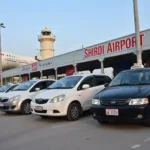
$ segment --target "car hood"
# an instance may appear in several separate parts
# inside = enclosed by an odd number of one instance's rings
[[[3,97],[11,98],[15,96],[26,94],[26,91],[11,91],[9,92],[4,94]]]
[[[46,90],[45,90],[41,92],[35,96],[35,100],[37,98],[50,99],[60,95],[66,94],[65,95],[73,90],[71,89],[48,89]]]
[[[108,87],[101,91],[96,97],[102,100],[106,100],[121,99],[139,98],[143,98],[147,97],[150,93],[149,94],[150,90],[150,85],[143,85],[138,86],[122,86],[112,87]]]

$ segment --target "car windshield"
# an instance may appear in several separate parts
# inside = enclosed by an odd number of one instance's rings
[[[12,91],[25,91],[29,89],[33,84],[37,82],[38,81],[28,81],[23,83],[22,83],[13,89]]]
[[[119,86],[134,85],[148,85],[146,84],[150,85],[150,70],[134,70],[136,71],[131,71],[123,72],[119,73],[112,81],[109,85],[110,86]]]
[[[0,92],[5,92],[9,87],[10,89],[11,85],[5,85],[1,87],[0,88]]]
[[[69,77],[66,77],[62,78],[55,82],[51,85],[47,88],[49,89],[69,89],[74,88],[77,83],[81,80],[82,76],[73,76]]]

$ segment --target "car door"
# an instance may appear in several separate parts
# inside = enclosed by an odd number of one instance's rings
[[[104,85],[106,83],[110,82],[111,79],[109,77],[101,75],[94,75],[93,78],[93,84],[91,88],[89,89],[87,89],[87,94],[86,92],[88,99],[84,104],[86,109],[89,109],[91,105],[91,102],[94,96],[99,93],[99,92],[105,88]]]
[[[80,84],[78,88],[77,89],[78,99],[80,100],[83,110],[88,110],[89,108],[89,102],[90,104],[92,99],[93,93],[92,92],[93,90],[92,89],[94,85],[94,79],[93,75],[91,76],[89,76],[84,79],[83,80]],[[87,84],[91,87],[87,89],[82,89],[82,87],[84,84]]]

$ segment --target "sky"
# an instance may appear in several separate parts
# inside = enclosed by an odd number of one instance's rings
[[[9,52],[20,55],[30,56],[34,56],[38,54],[38,49],[40,49],[40,44],[37,39],[38,34],[40,34],[42,28],[48,27],[56,37],[56,40],[54,45],[55,49],[55,55],[58,55],[75,50],[80,49],[83,45],[84,47],[92,45],[116,38],[133,33],[134,33],[133,1],[134,0],[54,0],[0,0],[0,22],[4,23],[6,27],[5,29],[2,29],[2,47],[3,51]],[[150,21],[149,17],[150,13],[150,0],[138,0],[139,11],[140,29],[143,30],[150,28]]]

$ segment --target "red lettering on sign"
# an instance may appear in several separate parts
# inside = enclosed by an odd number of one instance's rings
[[[141,34],[140,37],[140,43],[142,47],[143,43],[144,34]]]
[[[126,47],[127,49],[131,48],[131,38],[127,38],[126,41]]]
[[[87,58],[94,56],[96,56],[104,54],[104,45],[100,45],[102,46],[98,46],[91,48],[88,49],[87,47],[84,51],[84,57]]]
[[[116,51],[120,51],[121,47],[120,49],[120,42],[118,41],[116,42],[115,43],[115,49]]]
[[[112,52],[112,50],[111,43],[108,43],[108,46],[107,53]]]
[[[132,37],[132,47],[133,49],[136,45],[136,37]]]
[[[85,58],[88,58],[88,49],[86,49],[84,50],[85,56]]]
[[[136,37],[134,36],[132,37],[130,37],[116,41],[112,42],[109,42],[109,43],[105,45],[106,51],[106,53],[110,53],[119,51],[128,49],[135,48],[136,46]],[[84,51],[84,57],[87,58],[94,56],[96,56],[101,55],[105,53],[104,50],[104,45],[99,45],[101,46],[97,46],[90,48],[86,48]],[[141,34],[140,37],[140,42],[141,46],[143,45],[144,35],[145,34]]]
[[[124,44],[125,46],[125,40],[121,40],[120,42],[121,48],[122,51]]]

